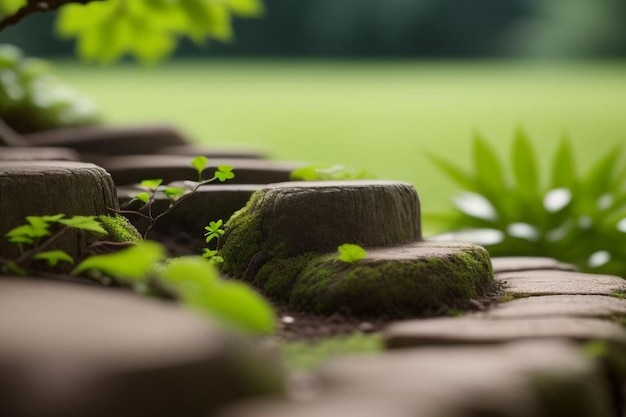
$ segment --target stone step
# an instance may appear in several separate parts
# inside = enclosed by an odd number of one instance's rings
[[[92,216],[108,214],[107,208],[118,208],[114,185],[109,174],[101,168],[91,164],[69,161],[0,161],[0,236],[4,236],[8,231],[27,222],[25,216],[34,216],[63,214],[67,216],[80,215]],[[84,251],[87,243],[79,232],[67,234],[57,248],[65,250],[74,257]],[[18,256],[19,252],[17,246],[0,239],[0,256],[11,258]]]
[[[604,341],[626,353],[626,329],[618,324],[604,320],[588,318],[556,317],[540,317],[492,320],[478,317],[467,316],[454,318],[439,318],[423,320],[410,320],[394,323],[385,329],[384,334],[385,345],[390,349],[423,346],[431,346],[495,344],[506,343],[515,341],[559,338],[579,342]]]
[[[217,325],[183,311],[173,303],[151,300],[126,291],[31,279],[0,277],[0,393],[0,415],[15,417],[101,417],[171,416],[202,417],[224,403],[253,395],[277,395],[284,390],[283,376],[270,357],[259,348],[258,343],[227,332]]]
[[[138,125],[136,126],[98,126],[78,127],[57,129],[24,135],[24,140],[31,146],[55,147],[57,146],[70,148],[87,155],[82,160],[89,161],[88,154],[122,155],[146,153],[162,147],[184,145],[188,142],[177,129],[168,125]]]
[[[482,317],[500,319],[552,317],[556,316],[569,317],[581,317],[610,319],[616,316],[626,316],[626,300],[608,296],[596,295],[548,295],[544,296],[536,296],[518,299],[501,304],[483,313],[476,313]]]
[[[521,271],[500,273],[496,274],[496,280],[505,284],[507,293],[516,296],[549,295],[559,294],[564,295],[584,294],[595,295],[611,295],[618,292],[626,292],[626,280],[617,276],[581,273],[568,271],[548,270],[536,270],[534,271]]]
[[[210,159],[268,159],[268,154],[262,151],[257,149],[211,145],[186,144],[184,145],[165,147],[157,149],[155,153],[166,155],[176,155],[187,156],[191,158],[199,155],[204,156]]]
[[[97,163],[109,172],[117,186],[138,183],[144,179],[161,178],[167,183],[175,181],[190,180],[196,180],[198,175],[194,168],[190,165],[191,157],[175,155],[132,155],[98,159]],[[289,181],[290,173],[303,164],[295,162],[286,162],[246,159],[214,159],[210,161],[206,171],[206,176],[212,176],[214,170],[221,165],[229,165],[233,167],[234,179],[228,180],[228,184],[266,184],[276,182]]]
[[[294,392],[295,398],[305,396],[306,400],[288,402],[258,403],[232,407],[217,416],[222,417],[267,417],[334,416],[373,415],[367,410],[374,410],[381,416],[466,417],[485,416],[512,417],[604,417],[615,416],[617,404],[602,368],[581,353],[579,349],[565,342],[548,341],[485,347],[456,347],[409,349],[376,356],[348,357],[330,362],[316,373],[317,381],[304,395]]]
[[[69,148],[41,147],[0,147],[0,160],[19,160],[23,161],[38,160],[54,160],[79,161],[80,158],[77,152]]]
[[[492,262],[494,273],[514,272],[534,270],[559,270],[574,271],[576,270],[575,266],[570,264],[561,262],[555,259],[546,257],[526,257],[513,256],[509,257],[496,257],[492,258]]]

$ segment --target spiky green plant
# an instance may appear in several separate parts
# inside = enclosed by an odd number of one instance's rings
[[[570,141],[566,136],[562,139],[551,161],[551,172],[546,181],[542,181],[535,151],[525,132],[519,128],[514,137],[510,165],[502,160],[484,138],[477,134],[473,143],[474,172],[468,172],[439,156],[431,155],[432,161],[451,179],[465,190],[453,199],[455,211],[425,217],[439,223],[448,233],[434,237],[439,239],[467,240],[484,245],[492,256],[547,256],[574,264],[581,270],[598,273],[611,273],[626,277],[626,167],[621,166],[621,146],[616,146],[594,162],[588,172],[580,173],[575,162]]]

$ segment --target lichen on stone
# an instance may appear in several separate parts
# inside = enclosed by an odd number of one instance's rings
[[[101,215],[96,217],[108,234],[107,239],[114,242],[137,242],[142,240],[141,236],[132,224],[124,217],[116,214],[111,216],[107,215]]]

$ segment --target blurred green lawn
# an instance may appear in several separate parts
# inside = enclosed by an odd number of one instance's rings
[[[587,167],[592,159],[616,144],[626,142],[626,63],[531,64],[503,62],[354,62],[280,61],[177,61],[151,68],[140,68],[125,65],[107,68],[60,63],[56,72],[60,77],[97,101],[110,123],[172,121],[198,142],[265,148],[275,158],[325,164],[342,164],[364,168],[383,178],[412,182],[419,192],[423,208],[428,211],[447,207],[455,189],[425,157],[427,151],[438,153],[468,166],[472,163],[469,151],[473,132],[481,131],[503,154],[508,151],[513,130],[523,125],[540,151],[544,167],[562,133],[570,132],[581,167]]]

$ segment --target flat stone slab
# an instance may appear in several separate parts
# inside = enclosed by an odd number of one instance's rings
[[[415,415],[421,415],[421,408],[426,405],[439,410],[437,416],[473,416],[484,415],[504,417],[573,416],[613,416],[613,400],[609,385],[597,363],[584,356],[574,345],[560,341],[516,343],[496,346],[423,348],[389,352],[378,356],[347,357],[329,362],[318,372],[320,393],[316,401],[323,402],[325,394],[352,398],[383,399],[411,406]]]
[[[187,144],[188,145],[183,145],[160,148],[156,150],[156,154],[171,155],[178,155],[192,157],[200,155],[210,158],[220,159],[268,159],[268,154],[260,150],[256,149],[243,148],[207,145]]]
[[[384,332],[385,345],[389,348],[398,348],[434,345],[491,344],[507,343],[515,341],[559,338],[580,342],[603,340],[620,349],[626,350],[626,328],[606,320],[583,318],[557,317],[491,320],[482,318],[468,316],[455,318],[441,318],[422,320],[412,320],[391,324]]]
[[[606,380],[593,362],[584,357],[578,349],[569,344],[561,342],[540,342],[491,347],[453,347],[433,349],[426,348],[392,352],[376,356],[347,357],[330,362],[317,373],[317,385],[302,394],[295,388],[293,396],[307,398],[300,401],[258,401],[229,407],[216,415],[220,417],[319,417],[368,416],[468,417],[485,416],[512,417],[562,416],[573,417],[613,417],[613,398]]]
[[[182,310],[172,303],[159,302],[138,296],[130,292],[27,278],[4,278],[0,279],[0,393],[0,413],[4,416],[36,417],[87,416],[93,417],[158,416],[204,416],[217,406],[240,397],[281,392],[283,385],[282,378],[266,356],[252,346],[252,342],[226,332],[214,324]]]
[[[506,284],[505,291],[513,295],[527,296],[536,295],[578,294],[582,295],[586,294],[593,295],[610,295],[616,292],[621,292],[626,291],[626,279],[616,276],[580,273],[568,271],[548,270],[538,270],[536,271],[529,271],[509,272],[496,274],[496,280]]]
[[[58,146],[70,148],[85,154],[82,160],[91,162],[89,154],[119,155],[138,154],[149,152],[162,147],[182,145],[188,143],[184,137],[175,127],[168,125],[138,125],[136,126],[91,126],[56,129],[24,135],[24,140],[31,146],[41,146],[45,147]]]
[[[9,160],[17,161],[48,160],[80,161],[80,158],[77,152],[68,148],[61,148],[29,147],[0,147],[0,160],[11,161]]]
[[[574,271],[577,269],[573,265],[561,262],[555,259],[546,257],[492,257],[492,262],[494,273],[515,272],[533,270],[559,270]]]
[[[165,183],[184,180],[197,180],[198,174],[190,164],[192,157],[175,155],[132,155],[98,159],[97,163],[109,172],[117,186],[138,183],[143,180],[157,178],[163,179]],[[291,162],[245,159],[214,159],[209,161],[209,165],[206,170],[205,178],[210,178],[219,165],[229,165],[233,167],[234,179],[228,180],[228,184],[264,184],[288,181],[291,172],[302,165],[301,163]]]
[[[486,312],[475,314],[481,317],[502,319],[563,316],[568,317],[611,318],[617,315],[626,315],[626,300],[608,296],[592,295],[549,295],[545,296],[536,296],[518,299],[498,305]]]

